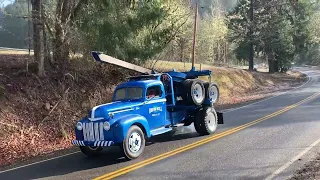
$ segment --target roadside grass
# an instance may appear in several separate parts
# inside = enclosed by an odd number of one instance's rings
[[[6,50],[0,49],[0,55],[27,55],[30,53],[28,51],[24,51],[12,50]],[[35,53],[31,52],[31,56],[32,55]]]
[[[147,61],[147,62],[145,65],[146,68],[153,68],[160,71],[168,71],[174,69],[177,71],[188,71],[191,69],[192,65],[192,63],[188,62],[176,62],[172,61],[156,60],[149,60],[151,61]],[[214,70],[216,68],[220,68],[218,67],[213,65],[205,64],[207,63],[198,64],[200,63],[195,63],[195,68],[198,70],[203,70],[210,69]],[[244,66],[232,65],[234,66],[230,66],[227,68],[232,68],[246,70],[250,67],[248,66]],[[257,71],[260,72],[268,72],[268,69],[266,68],[258,68]]]

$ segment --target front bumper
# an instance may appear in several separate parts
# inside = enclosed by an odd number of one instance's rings
[[[102,147],[108,147],[114,145],[114,142],[112,141],[86,141],[76,140],[72,140],[72,144],[76,146],[87,146]]]

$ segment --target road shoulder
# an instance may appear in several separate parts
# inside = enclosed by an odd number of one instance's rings
[[[302,168],[301,168],[293,174],[293,176],[289,179],[292,180],[299,180],[316,179],[320,179],[320,151],[318,151],[318,152],[314,158],[310,161],[304,164]],[[316,149],[320,150],[320,147],[319,147]]]

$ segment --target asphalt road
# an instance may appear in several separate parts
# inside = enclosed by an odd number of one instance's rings
[[[285,179],[289,177],[306,162],[313,157],[320,148],[320,95],[315,93],[320,92],[320,71],[315,68],[298,68],[310,76],[310,80],[302,87],[286,93],[242,108],[225,111],[225,124],[220,126],[216,134],[212,136],[199,137],[192,126],[180,129],[175,136],[160,136],[150,141],[142,157],[132,161],[124,161],[117,148],[110,148],[105,150],[101,157],[90,159],[78,152],[70,155],[6,171],[0,173],[0,180],[25,179],[89,179],[116,176],[120,179],[245,179],[264,179],[268,178]]]

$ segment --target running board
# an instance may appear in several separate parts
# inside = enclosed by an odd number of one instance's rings
[[[185,126],[185,124],[184,123],[180,123],[181,124],[172,125],[168,125],[164,127],[166,128],[173,128]]]
[[[154,136],[165,133],[173,130],[171,129],[173,128],[160,127],[162,128],[160,128],[153,130],[150,131],[151,135]]]

